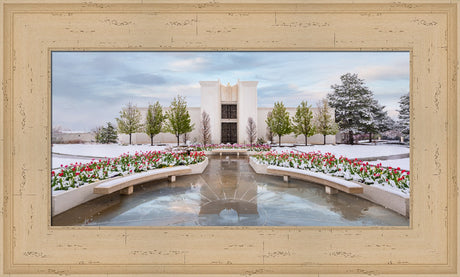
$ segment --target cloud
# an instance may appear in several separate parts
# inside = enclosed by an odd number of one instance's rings
[[[281,77],[278,75],[272,75],[265,73],[267,74],[256,74],[254,78],[255,80],[260,81],[277,82],[281,80]]]
[[[258,97],[265,97],[278,95],[283,94],[283,95],[298,92],[290,88],[288,84],[275,84],[277,85],[272,85],[258,88]]]
[[[258,88],[258,102],[259,106],[272,107],[275,102],[279,101],[283,102],[286,107],[297,107],[301,101],[307,101],[310,106],[315,107],[317,102],[325,96],[327,92],[323,90],[313,90],[309,87],[300,87],[295,84],[289,83],[285,83],[277,85],[270,86]]]
[[[194,58],[187,55],[177,55],[171,56],[174,60],[168,64],[168,70],[179,72],[191,71],[212,72],[222,75],[231,71],[235,72],[238,71],[250,71],[268,65],[270,58],[269,53],[253,52],[198,52]]]
[[[267,55],[270,55],[266,53],[254,52],[239,52],[235,53],[231,52],[229,53],[224,53],[220,59],[216,59],[216,62],[211,65],[208,69],[211,70],[218,70],[223,72],[230,71],[254,71],[261,68],[269,63]]]
[[[167,79],[164,77],[156,74],[140,73],[138,74],[134,74],[128,75],[121,77],[117,78],[120,80],[131,84],[142,85],[162,85],[168,83]]]
[[[400,63],[392,65],[379,65],[369,66],[361,68],[357,71],[360,78],[362,78],[366,81],[386,81],[405,80],[409,80],[410,76],[410,70],[408,60],[406,65]]]
[[[318,100],[332,92],[331,85],[340,83],[339,77],[347,72],[358,73],[386,109],[395,111],[400,96],[409,90],[409,59],[407,54],[351,52],[343,53],[281,52],[124,52],[61,52],[53,55],[52,76],[53,125],[57,122],[64,127],[75,129],[92,129],[98,124],[114,120],[122,106],[130,101],[140,107],[146,107],[158,100],[162,106],[169,106],[173,98],[179,94],[185,96],[189,107],[200,107],[200,88],[199,81],[220,79],[224,85],[228,82],[234,84],[238,79],[259,81],[258,94],[258,106],[272,107],[275,101],[283,101],[287,107],[296,107],[303,99],[315,107]]]
[[[202,70],[204,66],[205,66],[210,63],[205,58],[199,57],[194,58],[177,60],[176,60],[170,63],[169,64],[168,68],[172,71],[185,71]]]
[[[192,84],[180,85],[175,85],[163,87],[145,87],[141,89],[132,88],[125,91],[133,96],[139,107],[144,106],[148,106],[148,103],[159,101],[161,105],[165,106],[169,106],[174,97],[180,95],[186,98],[187,104],[190,107],[200,107],[200,93],[201,95],[200,85],[197,83],[190,83]]]

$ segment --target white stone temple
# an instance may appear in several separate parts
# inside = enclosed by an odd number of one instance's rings
[[[233,85],[228,84],[226,85],[221,84],[220,80],[215,81],[200,81],[201,91],[201,107],[189,107],[188,110],[195,127],[193,131],[187,135],[187,140],[191,143],[201,143],[200,132],[200,126],[201,114],[204,110],[209,114],[211,125],[211,140],[213,144],[224,143],[235,143],[244,144],[249,143],[247,136],[246,129],[249,117],[252,117],[256,123],[257,127],[257,137],[261,137],[267,142],[267,125],[265,122],[267,115],[273,108],[257,106],[257,89],[258,81],[239,81]],[[175,143],[177,138],[173,135],[168,133],[160,133],[154,137],[154,143]],[[150,143],[150,139],[148,135],[144,133],[137,133],[132,135],[132,144],[146,144]],[[305,140],[302,134],[296,138],[293,134],[282,136],[281,143],[294,143],[303,144]],[[318,134],[308,138],[308,144],[323,144],[323,136]],[[122,143],[128,143],[129,139],[127,134],[119,134],[119,141]],[[335,143],[336,139],[334,135],[328,135],[326,138],[326,144]],[[147,112],[147,107],[139,108],[139,109],[144,120]],[[295,115],[296,107],[286,107],[291,116]],[[316,113],[316,108],[312,108],[314,117]],[[274,136],[274,142],[278,142],[278,137]],[[299,99],[299,103],[303,100],[304,99]]]

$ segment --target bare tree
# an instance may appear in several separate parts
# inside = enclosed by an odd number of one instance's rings
[[[209,114],[204,111],[202,112],[201,121],[201,137],[204,145],[205,145],[211,142],[211,132],[210,119]]]
[[[189,133],[184,133],[183,136],[183,143],[186,144],[187,144],[187,140],[189,139]]]
[[[52,127],[52,143],[62,143],[63,140],[62,135],[63,131],[62,126],[58,125]]]
[[[248,120],[248,124],[246,130],[248,137],[248,139],[252,147],[253,142],[256,140],[257,134],[256,124],[251,116],[250,118],[249,116]]]

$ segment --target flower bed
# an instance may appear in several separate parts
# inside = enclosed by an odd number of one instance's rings
[[[261,152],[266,151],[270,151],[270,146],[268,145],[260,145],[240,144],[209,144],[203,145],[197,144],[199,145],[191,145],[190,148],[193,148],[197,151],[211,151],[214,149],[245,149],[249,151]]]
[[[85,164],[79,163],[63,166],[59,169],[51,172],[52,177],[51,182],[52,190],[67,190],[70,188],[76,188],[81,186],[87,184],[117,176],[123,176],[129,174],[155,169],[174,166],[195,164],[204,161],[206,157],[203,152],[195,152],[189,155],[182,153],[177,153],[157,151],[151,151],[149,152],[136,152],[134,155],[124,154],[116,158],[94,161]]]
[[[347,180],[351,180],[369,185],[389,186],[397,189],[404,193],[408,194],[410,186],[410,172],[399,168],[384,167],[380,164],[374,165],[356,159],[352,160],[341,156],[337,158],[330,153],[313,152],[309,153],[280,153],[270,152],[263,155],[261,154],[252,156],[256,162],[263,164],[302,169],[314,172],[319,172],[334,176],[341,177]]]

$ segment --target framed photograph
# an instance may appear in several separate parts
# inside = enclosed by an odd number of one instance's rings
[[[151,274],[165,275],[192,274],[261,275],[265,274],[326,276],[355,275],[397,275],[430,274],[434,276],[458,276],[457,148],[458,38],[459,4],[451,1],[422,2],[412,1],[394,3],[390,1],[323,3],[308,1],[280,3],[259,0],[244,4],[237,1],[213,2],[198,1],[183,3],[176,1],[139,3],[134,1],[60,2],[44,4],[36,1],[7,0],[0,5],[3,43],[1,75],[2,81],[0,148],[1,213],[2,257],[0,269],[3,274],[67,274],[122,275]],[[357,224],[342,212],[341,224],[313,224],[291,219],[289,212],[300,214],[295,208],[298,198],[285,198],[283,215],[260,215],[255,211],[270,211],[268,206],[254,206],[254,202],[241,196],[225,203],[211,199],[212,186],[201,197],[210,201],[179,223],[175,223],[175,213],[162,211],[161,221],[149,220],[129,224],[139,213],[122,217],[113,216],[112,225],[106,219],[80,222],[82,210],[66,213],[64,206],[78,197],[73,196],[57,200],[55,188],[73,187],[76,183],[63,183],[56,176],[64,173],[65,165],[53,164],[65,159],[67,154],[55,150],[56,140],[86,140],[87,133],[97,133],[97,127],[115,118],[111,115],[67,108],[63,100],[85,103],[82,107],[120,112],[116,122],[124,144],[154,144],[153,136],[131,134],[121,128],[124,110],[120,105],[130,100],[146,103],[144,110],[147,115],[149,104],[125,84],[145,85],[150,82],[165,84],[178,74],[160,75],[172,69],[160,66],[167,62],[183,70],[189,61],[203,64],[204,60],[224,63],[223,54],[241,56],[229,59],[244,66],[251,58],[258,64],[265,59],[265,67],[248,67],[247,71],[260,71],[258,75],[244,75],[244,79],[215,79],[218,68],[200,72],[196,66],[186,74],[194,76],[195,86],[179,86],[190,83],[185,73],[173,81],[179,84],[173,89],[187,91],[192,104],[189,110],[196,127],[204,110],[211,114],[211,143],[246,143],[251,117],[264,132],[268,108],[288,98],[277,98],[270,89],[269,77],[289,79],[293,74],[269,74],[286,69],[287,55],[295,55],[290,69],[305,70],[299,66],[309,62],[312,72],[332,72],[339,64],[373,60],[375,68],[362,66],[361,76],[372,76],[378,66],[383,67],[398,55],[402,55],[404,62],[386,69],[390,76],[404,76],[406,89],[384,110],[395,115],[406,92],[410,133],[395,135],[400,142],[409,139],[410,147],[403,154],[410,171],[410,186],[405,191],[405,200],[396,204],[386,196],[381,200],[369,196],[371,200],[400,215],[386,219],[386,209],[369,208],[373,217]],[[372,136],[373,130],[365,129],[370,135],[363,138],[355,137],[352,132],[341,136],[304,136],[312,143],[378,139]],[[161,140],[187,144],[201,133],[190,131],[190,137],[159,135]],[[386,101],[397,83],[392,83],[393,88],[378,87],[382,96],[374,101],[374,114],[383,109],[378,101]],[[359,76],[346,73],[330,85],[337,94],[341,85]],[[340,109],[341,100],[318,92],[311,95],[315,101],[327,97],[333,108]],[[260,170],[289,178],[278,168],[265,168],[251,158],[254,171]],[[194,210],[189,199],[176,200],[175,211]],[[116,58],[107,59],[105,55],[122,55],[133,63],[121,70]],[[139,69],[149,61],[162,69],[149,75]],[[83,128],[85,132],[61,132],[56,123],[72,125],[72,131]],[[340,127],[349,132],[359,119],[348,119]],[[336,193],[340,188],[326,182],[324,195]],[[62,151],[71,149],[74,156],[84,157],[82,149],[60,146]],[[409,174],[402,168],[396,182],[404,183]],[[272,92],[272,101],[265,103],[257,97]],[[217,100],[211,97],[214,87],[224,91]],[[370,177],[364,176],[362,181],[380,182],[374,174]],[[298,102],[287,104],[293,117]],[[326,221],[336,216],[316,211]],[[145,215],[155,204],[139,207]],[[291,135],[285,137],[287,143],[300,143]],[[133,192],[132,187],[119,188],[125,195]],[[105,80],[94,71],[95,67],[109,77]],[[146,93],[155,93],[155,87],[144,88]],[[124,97],[120,89],[128,90],[130,97]],[[205,183],[213,183],[212,176],[206,176]],[[176,182],[175,175],[169,175],[169,182]],[[80,172],[72,174],[80,183]],[[306,58],[307,54],[316,54],[318,58]],[[128,166],[124,171],[141,170]],[[281,145],[281,137],[271,139]],[[108,123],[99,130],[110,130]],[[390,180],[381,180],[383,188]]]
[[[120,51],[53,51],[51,67],[52,85],[52,226],[409,226],[410,186],[409,102],[410,52],[324,51],[320,52],[278,51],[214,51]],[[189,173],[173,173],[185,167],[192,169]],[[158,177],[168,168],[169,176]]]

